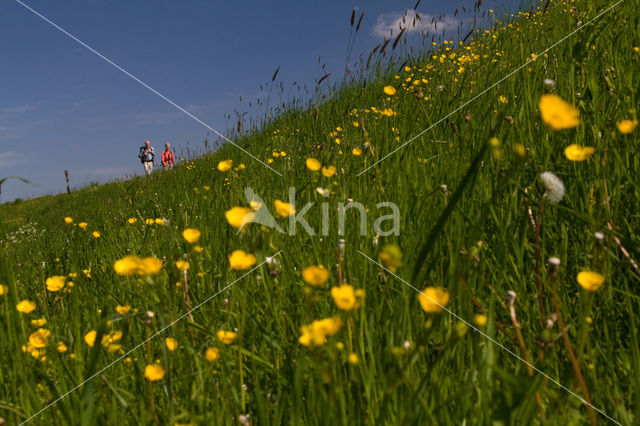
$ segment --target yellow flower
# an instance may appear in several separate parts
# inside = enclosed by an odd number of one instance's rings
[[[44,326],[47,322],[47,319],[45,318],[41,318],[39,319],[35,319],[31,320],[31,325],[33,326],[40,327]]]
[[[19,312],[27,314],[31,312],[36,309],[36,306],[34,302],[27,300],[23,300],[17,304],[16,308]]]
[[[568,103],[558,96],[553,94],[544,94],[541,98],[538,104],[542,119],[545,123],[555,130],[567,129],[576,127],[580,123],[579,116],[579,111],[572,105]]]
[[[95,338],[96,340],[97,332],[94,330],[92,330],[85,334],[84,339],[85,343],[91,347],[93,347],[95,343]]]
[[[65,216],[64,221],[66,224],[70,224],[73,223],[73,219],[70,217],[66,217]]]
[[[175,264],[178,270],[185,271],[190,269],[190,264],[188,261],[182,260],[178,260]]]
[[[51,331],[44,329],[40,328],[35,332],[30,335],[28,339],[30,345],[36,348],[43,348],[47,346],[48,342],[48,338],[51,333]]]
[[[232,166],[232,160],[226,160],[224,161],[220,161],[217,166],[218,170],[222,172],[226,172],[230,170]]]
[[[321,162],[314,158],[307,158],[306,161],[306,165],[309,170],[314,172],[320,170],[321,166]]]
[[[386,85],[383,90],[386,95],[392,96],[396,93],[396,89],[392,86]]]
[[[447,290],[440,287],[426,287],[418,296],[419,301],[424,311],[430,313],[434,313],[438,314],[442,312],[447,304],[449,300],[449,294]]]
[[[203,249],[201,246],[194,246],[193,248],[193,252],[197,254],[198,254],[202,253]]]
[[[52,276],[54,277],[47,278],[45,283],[48,291],[54,292],[58,291],[64,287],[66,281],[66,277],[64,276]]]
[[[261,203],[257,201],[253,200],[249,203],[252,210],[255,211],[259,210],[262,206],[262,203]]]
[[[501,94],[498,98],[499,102],[504,104],[508,103],[508,99],[502,95]]]
[[[9,291],[9,290],[8,286],[0,284],[0,295],[6,295]]]
[[[93,234],[94,239],[95,237],[96,239],[101,237],[101,234],[97,231],[93,231],[92,236]]]
[[[152,381],[156,381],[160,380],[164,377],[165,373],[164,369],[161,365],[157,364],[150,364],[145,367],[145,371],[144,375],[147,380]]]
[[[135,224],[133,223],[137,222],[138,219],[136,218],[129,218],[128,221],[129,224]]]
[[[205,359],[210,362],[213,362],[219,359],[220,353],[219,349],[215,347],[211,347],[206,350],[205,355]]]
[[[183,236],[185,240],[189,243],[194,244],[192,243],[197,243],[201,235],[201,233],[198,229],[188,228],[183,231]]]
[[[387,269],[393,273],[397,272],[397,268],[403,265],[402,258],[402,253],[399,247],[395,244],[388,244],[383,247],[379,256],[380,262]]]
[[[335,166],[330,166],[328,167],[322,167],[322,169],[321,171],[323,176],[327,178],[330,178],[335,175],[336,171],[336,170]]]
[[[142,259],[136,256],[127,256],[114,263],[114,269],[117,274],[123,276],[141,275],[144,276],[155,275],[162,269],[162,260],[153,257],[149,257]]]
[[[568,160],[577,162],[586,160],[594,153],[595,149],[594,147],[583,147],[576,144],[573,144],[566,147],[564,151],[565,155]]]
[[[353,365],[357,365],[359,361],[358,355],[354,353],[350,353],[347,360],[349,364]]]
[[[301,335],[298,340],[299,343],[307,347],[316,346],[323,346],[326,342],[326,337],[337,334],[341,327],[341,319],[338,317],[332,317],[314,321],[311,324],[300,327]]]
[[[156,223],[154,224],[160,225],[164,225],[165,223],[164,219],[160,218],[156,218],[154,222]]]
[[[283,217],[287,217],[293,214],[295,214],[295,207],[289,203],[283,202],[279,200],[274,200],[274,204],[276,211],[277,214]]]
[[[356,291],[351,285],[347,284],[343,284],[338,287],[332,287],[331,294],[337,307],[342,310],[350,311],[359,308],[361,301],[364,296],[363,290]]]
[[[178,347],[178,343],[176,339],[169,337],[165,339],[165,343],[168,350],[170,351],[174,351]]]
[[[219,330],[217,333],[218,338],[223,344],[228,345],[232,343],[235,339],[237,337],[237,333],[230,331],[223,330]]]
[[[476,316],[475,314],[474,320],[475,324],[480,327],[484,327],[486,325],[487,321],[487,316],[482,314],[477,314]]]
[[[128,305],[118,305],[115,309],[117,313],[124,316],[125,315],[131,310],[131,307]]]
[[[320,286],[327,282],[329,275],[329,271],[322,266],[317,266],[313,265],[306,268],[302,271],[302,276],[304,281],[313,286]]]
[[[138,269],[138,275],[148,276],[157,274],[162,268],[162,260],[152,257],[146,257],[140,261]]]
[[[590,291],[597,291],[602,285],[605,281],[605,277],[601,274],[596,272],[586,271],[582,271],[577,274],[577,281],[585,290]]]
[[[244,163],[240,163],[235,169],[235,170],[240,171],[244,170],[246,167]]]
[[[252,254],[248,254],[242,250],[235,250],[229,257],[229,262],[232,269],[240,270],[244,270],[248,269],[252,266],[257,262],[256,256]]]
[[[236,228],[240,228],[254,220],[255,216],[254,212],[250,208],[244,207],[234,207],[224,213],[228,223],[232,226]]]
[[[60,342],[59,342],[57,346],[57,350],[59,353],[63,353],[67,351],[68,349],[66,345],[64,343]]]
[[[362,150],[361,149],[356,147],[357,148],[353,148],[352,153],[354,156],[358,156],[362,154]]]
[[[638,125],[638,121],[636,120],[623,120],[619,122],[618,121],[617,126],[618,130],[623,134],[628,134],[634,131]]]
[[[145,222],[147,225],[153,225],[155,224],[155,220],[151,218],[152,219],[146,219]]]
[[[88,225],[88,223],[84,222],[82,222],[78,224],[78,228],[79,227],[84,230],[86,230],[86,229]]]

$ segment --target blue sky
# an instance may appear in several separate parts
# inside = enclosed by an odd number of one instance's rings
[[[365,14],[351,60],[369,52],[397,23],[398,16],[414,7],[415,1],[370,0],[366,1],[328,0],[320,2],[300,1],[260,1],[226,2],[195,0],[83,0],[21,0],[223,134],[235,124],[235,120],[226,120],[224,114],[249,111],[248,103],[265,96],[259,85],[269,82],[276,67],[281,66],[278,78],[293,96],[296,92],[293,83],[312,85],[323,73],[319,65],[323,63],[334,80],[343,76],[349,28],[349,17],[354,7]],[[166,140],[179,148],[201,146],[208,130],[13,0],[0,0],[0,177],[18,175],[37,183],[35,187],[16,181],[7,181],[2,187],[1,202],[60,192],[65,189],[64,170],[70,170],[72,187],[143,173],[136,151],[148,138],[158,152]],[[473,0],[424,0],[417,9],[426,28],[434,17],[447,13],[439,28],[458,25],[452,18],[455,7],[473,9]],[[482,10],[514,9],[520,0],[484,0]],[[472,16],[459,14],[457,20]]]

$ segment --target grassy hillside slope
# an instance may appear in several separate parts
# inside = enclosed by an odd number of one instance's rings
[[[638,115],[640,20],[638,0],[626,0],[544,54],[537,55],[615,3],[611,1],[553,0],[472,37],[465,45],[439,44],[432,56],[410,62],[397,73],[377,73],[364,84],[339,90],[328,101],[309,110],[285,113],[261,132],[238,139],[237,143],[282,174],[278,175],[231,146],[153,176],[84,189],[73,193],[0,206],[0,416],[13,425],[32,417],[35,424],[498,424],[578,424],[589,422],[636,424],[640,421],[640,350],[638,340],[640,289],[640,245],[639,130],[626,132]],[[238,231],[224,216],[232,207],[249,207],[244,188],[251,187],[285,231],[289,220],[276,214],[275,200],[288,201],[289,187],[296,188],[296,209],[316,201],[304,216],[317,235],[298,229],[294,236],[253,222]],[[569,129],[555,130],[541,119],[539,103],[544,93],[557,95],[579,110],[579,125],[567,107],[551,108]],[[383,201],[398,205],[400,235],[376,236],[374,221],[392,210],[376,206]],[[350,199],[369,209],[363,236],[354,209],[349,210],[343,236],[339,233],[338,206]],[[539,175],[550,170],[563,181],[567,193],[557,204]],[[583,289],[576,277],[585,270],[605,278],[596,292]],[[303,269],[322,264],[329,272],[327,282],[313,287]],[[536,59],[426,132],[420,133],[531,59]],[[256,255],[256,261],[232,269],[228,257],[237,249]],[[590,158],[572,162],[564,153],[571,144],[595,148],[592,152],[570,151]],[[330,178],[305,166],[309,157],[337,171]],[[189,227],[202,232],[198,242],[189,242],[182,234]],[[364,170],[415,136],[421,136],[361,175]],[[156,258],[143,264],[117,261],[131,255]],[[219,171],[224,160],[232,160],[231,170]],[[550,256],[560,259],[558,268],[548,263]],[[322,236],[323,214],[330,219]]]

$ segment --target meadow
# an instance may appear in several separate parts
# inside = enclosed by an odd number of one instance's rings
[[[336,87],[323,102],[284,110],[259,129],[233,135],[234,142],[273,168],[276,173],[229,144],[197,158],[186,158],[172,170],[47,197],[0,205],[0,416],[8,424],[319,424],[640,424],[640,267],[640,144],[637,118],[640,59],[640,18],[637,0],[614,1],[554,0],[534,3],[530,12],[495,17],[495,25],[470,36],[464,43],[443,40],[400,63],[376,60],[360,79]],[[373,224],[381,202],[393,202],[399,208],[399,233],[375,233]],[[356,209],[348,210],[343,235],[339,231],[337,208],[350,200],[367,206],[369,217],[362,236]],[[315,201],[304,217],[317,234],[287,232],[291,213]],[[254,221],[261,209],[268,209],[284,232]],[[322,202],[328,204],[328,232],[322,234]],[[296,205],[289,205],[289,187],[296,188]],[[261,201],[248,199],[244,189],[251,188]],[[392,51],[393,39],[375,53]]]

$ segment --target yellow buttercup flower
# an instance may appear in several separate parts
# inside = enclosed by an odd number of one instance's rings
[[[178,347],[178,343],[176,339],[169,337],[168,336],[165,340],[165,344],[168,350],[170,351],[174,351]]]
[[[306,161],[306,166],[309,170],[314,172],[320,170],[321,166],[321,162],[314,158],[307,158]]]
[[[275,200],[274,202],[274,206],[277,214],[283,217],[287,217],[293,214],[295,214],[295,207],[289,203],[283,202],[279,200]]]
[[[0,284],[0,295],[6,295],[9,291],[9,287],[5,285]]]
[[[596,272],[586,271],[582,271],[577,274],[577,281],[585,290],[590,291],[597,291],[602,285],[605,281],[605,277],[601,274]]]
[[[354,287],[348,284],[343,284],[338,287],[331,287],[331,294],[337,307],[342,310],[350,311],[359,308],[361,302],[364,297],[364,291],[360,289],[355,291]]]
[[[54,292],[58,291],[63,288],[66,282],[66,277],[64,276],[52,276],[54,277],[47,278],[45,282],[48,291]]]
[[[64,220],[64,221],[66,224],[70,224],[73,223],[73,218],[69,217],[65,217]]]
[[[229,257],[229,261],[231,268],[238,270],[244,270],[248,269],[256,263],[257,259],[255,255],[246,253],[242,250],[235,250]]]
[[[151,219],[146,219],[145,222],[147,225],[154,225],[155,223],[155,219],[149,218]]]
[[[257,201],[253,200],[249,203],[252,210],[255,211],[259,210],[262,206],[262,203],[261,203]]]
[[[230,331],[223,330],[219,330],[217,333],[218,338],[222,343],[226,345],[230,345],[236,339],[237,335],[237,333]]]
[[[154,275],[158,273],[162,268],[162,260],[152,257],[146,257],[140,261],[138,268],[138,275],[147,276]]]
[[[27,314],[31,312],[36,309],[36,305],[34,302],[27,300],[23,300],[17,304],[16,308],[19,312]]]
[[[330,166],[328,167],[322,167],[322,169],[321,171],[323,176],[327,178],[330,178],[334,176],[336,172],[336,167],[334,166]]]
[[[211,347],[206,350],[205,355],[205,359],[210,362],[213,362],[219,359],[220,354],[220,350],[215,347]]]
[[[39,319],[35,319],[31,320],[31,325],[36,327],[40,327],[44,326],[47,322],[47,319],[45,318],[41,318]]]
[[[475,314],[474,320],[475,324],[480,327],[484,327],[486,325],[487,321],[488,320],[486,315],[481,314],[477,314],[476,316]]]
[[[93,347],[95,343],[95,340],[97,335],[97,331],[93,330],[92,330],[85,334],[84,339],[85,342],[88,346]]]
[[[380,262],[384,267],[393,273],[397,272],[397,268],[403,265],[402,258],[402,253],[399,247],[395,244],[388,244],[383,247],[379,256]]]
[[[362,153],[362,149],[355,147],[357,148],[353,148],[352,153],[355,156],[360,156]]]
[[[165,223],[164,219],[160,218],[156,218],[154,222],[156,223],[154,224],[160,225],[164,225]]]
[[[347,359],[348,363],[352,365],[357,365],[359,361],[358,355],[354,353],[350,353]]]
[[[78,228],[79,227],[84,230],[86,230],[86,229],[88,225],[88,223],[84,222],[82,222],[78,224]]]
[[[322,266],[317,266],[313,265],[306,268],[302,271],[302,276],[304,281],[313,286],[317,287],[322,285],[326,283],[329,278],[329,271]]]
[[[392,86],[389,85],[385,86],[383,90],[385,94],[390,95],[388,96],[392,96],[396,93],[396,89]]]
[[[152,381],[157,381],[163,379],[165,372],[164,368],[158,364],[150,364],[145,367],[145,371],[144,375],[147,380]]]
[[[96,239],[101,237],[101,236],[100,232],[96,231],[92,231],[94,232],[92,234],[95,239],[96,237]]]
[[[538,105],[542,119],[545,123],[555,130],[567,129],[576,127],[580,122],[578,109],[565,101],[560,97],[554,94],[546,94],[541,97]]]
[[[298,340],[299,343],[307,347],[322,346],[326,343],[326,337],[334,335],[338,333],[341,327],[342,323],[340,318],[336,316],[337,317],[332,317],[314,321],[310,324],[300,327],[301,335]]]
[[[225,217],[230,225],[236,228],[240,228],[247,224],[252,222],[255,218],[255,214],[251,208],[243,207],[234,207],[229,210],[225,212]]]
[[[57,346],[57,350],[59,353],[63,353],[67,351],[68,349],[66,345],[64,343],[60,342],[59,342]]]
[[[178,270],[185,271],[190,269],[190,264],[188,261],[182,260],[178,260],[175,264]]]
[[[131,306],[127,305],[118,305],[115,309],[117,313],[124,316],[125,315],[131,310]]]
[[[232,160],[223,160],[225,161],[220,161],[217,166],[218,170],[222,172],[226,172],[230,170],[232,166]]]
[[[51,333],[51,331],[44,329],[40,328],[35,332],[30,335],[28,339],[32,347],[39,348],[45,348],[48,344],[48,338]]]
[[[133,223],[137,222],[138,219],[136,218],[129,218],[128,221],[129,224],[135,224]]]
[[[566,147],[564,151],[565,155],[568,160],[577,162],[586,160],[595,152],[595,148],[587,146],[588,147],[583,147],[576,144],[573,144]]]
[[[198,229],[188,228],[183,231],[183,236],[185,240],[189,243],[194,244],[192,243],[197,243],[201,235],[201,233]]]
[[[123,276],[128,276],[137,275],[148,276],[157,274],[162,269],[162,260],[153,257],[149,257],[142,259],[136,256],[127,256],[114,263],[114,269],[117,274]]]
[[[634,131],[638,125],[638,121],[636,120],[623,120],[619,122],[618,121],[617,126],[618,130],[623,134],[628,134]]]
[[[419,302],[425,312],[438,314],[443,312],[444,308],[448,303],[450,297],[448,291],[440,287],[426,287],[418,296]]]

